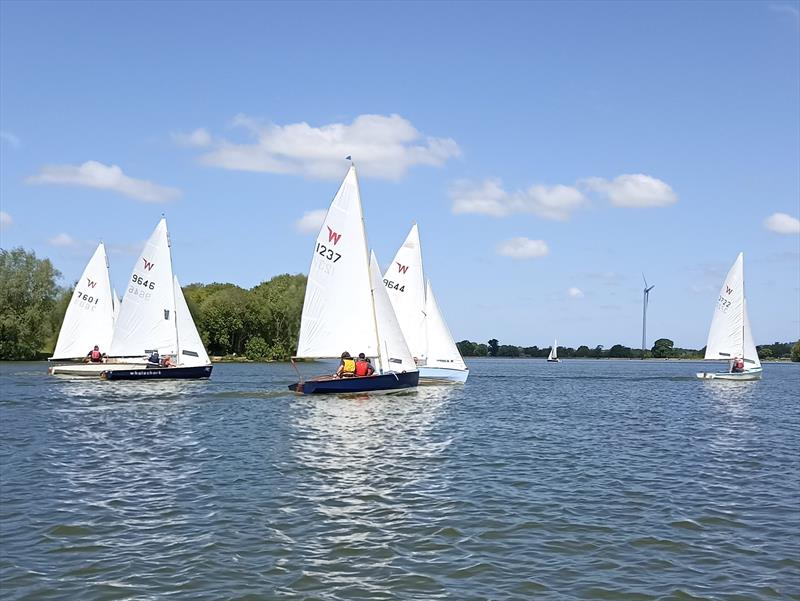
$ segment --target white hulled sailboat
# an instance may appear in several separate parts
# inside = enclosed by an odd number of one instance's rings
[[[558,359],[557,352],[557,340],[554,340],[554,343],[551,349],[547,359],[547,362],[552,362],[556,363],[561,361]]]

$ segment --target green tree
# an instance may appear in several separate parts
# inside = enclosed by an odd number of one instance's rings
[[[54,322],[53,313],[61,291],[56,282],[60,274],[48,259],[38,259],[34,252],[27,252],[22,247],[9,250],[0,250],[0,359],[9,359],[24,360],[35,359],[40,351],[51,351],[52,347],[42,348],[53,337]]]
[[[654,358],[667,358],[673,356],[673,348],[674,344],[672,340],[664,338],[662,338],[655,341],[651,351]]]
[[[619,344],[615,344],[617,345],[612,346],[609,352],[608,356],[614,358],[630,358],[632,355],[631,349]]]
[[[574,354],[575,357],[588,357],[590,352],[590,350],[587,345],[582,345],[577,348]]]
[[[521,353],[520,348],[516,346],[512,345],[501,345],[497,351],[497,356],[504,357],[519,357]]]
[[[492,339],[488,341],[488,355],[495,358],[498,354],[499,348],[499,341],[496,339]]]
[[[794,362],[800,362],[800,340],[799,340],[792,346],[791,355],[791,360]]]

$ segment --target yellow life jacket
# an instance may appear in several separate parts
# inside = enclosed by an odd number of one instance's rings
[[[355,360],[351,358],[346,358],[342,360],[343,362],[343,374],[355,374]]]

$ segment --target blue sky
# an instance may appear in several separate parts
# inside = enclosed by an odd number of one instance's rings
[[[0,219],[3,248],[22,245],[52,259],[68,283],[77,278],[100,238],[109,246],[113,281],[122,289],[142,244],[164,211],[171,231],[175,269],[182,283],[226,281],[249,287],[280,273],[306,273],[312,253],[315,212],[326,208],[348,166],[343,157],[352,154],[359,169],[369,240],[386,266],[415,220],[419,223],[426,269],[455,338],[518,344],[640,345],[642,270],[652,285],[647,342],[667,336],[683,347],[704,345],[717,291],[738,252],[743,251],[751,320],[757,344],[800,337],[800,2],[551,3],[227,3],[11,2],[0,3]]]

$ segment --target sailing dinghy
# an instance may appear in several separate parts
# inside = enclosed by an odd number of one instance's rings
[[[557,354],[557,342],[555,339],[554,342],[547,359],[547,362],[552,362],[556,363],[560,362],[560,359],[558,359]]]
[[[146,362],[142,365],[122,368],[116,365],[108,365],[101,375],[104,379],[117,380],[209,378],[211,374],[212,366],[193,321],[178,281],[173,273],[170,241],[166,221],[163,217],[149,239],[135,265],[124,296],[115,326],[109,354],[112,358],[137,356],[145,358],[154,352],[171,358],[172,366],[166,367]]]
[[[339,378],[327,375],[291,384],[289,389],[299,393],[346,393],[392,391],[417,387],[419,375],[381,280],[380,270],[374,254],[368,255],[359,187],[355,168],[352,164],[331,204],[316,240],[305,295],[296,358],[339,358],[346,349],[353,357],[362,352],[372,360],[376,372],[370,376]]]
[[[91,258],[77,283],[63,320],[53,355],[49,360],[54,363],[47,371],[52,375],[95,377],[108,368],[109,362],[83,363],[96,345],[101,353],[108,353],[111,343],[116,315],[119,309],[119,300],[111,286],[107,254],[103,243],[100,243]],[[126,367],[136,367],[136,359],[132,362],[124,361],[119,365]]]
[[[420,372],[420,380],[436,383],[451,382],[465,382],[470,373],[458,350],[433,293],[430,281],[425,278],[418,227],[415,223],[384,276],[383,282],[410,350]]]
[[[753,338],[748,316],[744,287],[743,253],[740,253],[727,275],[719,294],[715,307],[706,347],[705,360],[729,360],[730,370],[721,372],[697,372],[696,377],[703,379],[746,380],[761,380],[762,369]],[[737,357],[744,361],[744,371],[733,372],[733,362]]]

